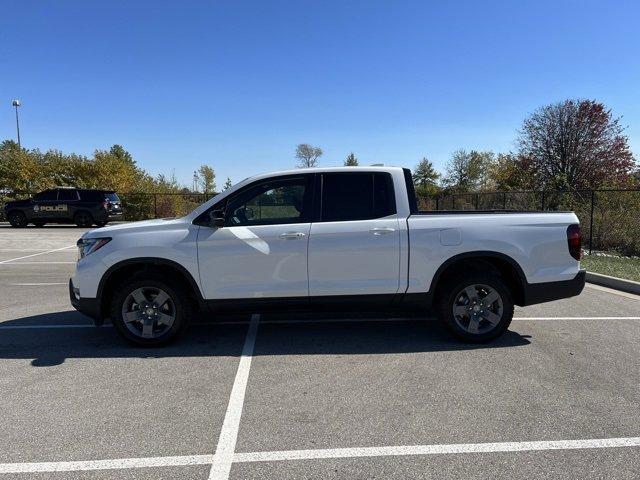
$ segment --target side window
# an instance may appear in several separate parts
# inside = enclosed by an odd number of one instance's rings
[[[34,200],[39,201],[50,201],[57,200],[57,190],[46,190],[44,191],[39,193],[33,196]]]
[[[80,196],[80,200],[84,202],[100,202],[104,201],[104,195],[97,191],[85,190],[83,190],[79,192]]]
[[[60,190],[59,191],[58,200],[65,201],[71,201],[78,200],[78,194],[76,190],[72,190],[62,189]]]
[[[335,221],[365,220],[384,217],[396,213],[395,200],[391,175],[384,173],[329,173],[323,175],[322,190],[321,221]]]
[[[226,224],[230,226],[263,225],[298,223],[307,221],[308,216],[305,210],[306,204],[305,197],[308,192],[307,178],[301,178],[277,180],[259,185],[242,193],[236,198],[230,200],[226,212]]]

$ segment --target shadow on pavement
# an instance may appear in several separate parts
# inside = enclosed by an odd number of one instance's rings
[[[31,316],[0,323],[0,359],[30,359],[32,366],[45,367],[63,364],[67,358],[169,358],[169,357],[240,356],[247,327],[246,321],[221,325],[214,322],[194,324],[177,342],[159,348],[141,348],[129,344],[120,338],[112,327],[91,328],[2,328],[2,327],[35,326],[35,325],[90,325],[88,318],[74,311]],[[265,355],[389,354],[388,353],[417,353],[418,352],[460,351],[525,346],[530,344],[529,337],[510,331],[489,344],[465,344],[451,337],[438,322],[430,319],[384,320],[349,322],[323,321],[318,315],[302,323],[268,323],[274,319],[274,315],[267,316],[266,323],[260,325],[254,353],[255,356]],[[218,320],[246,320],[247,317],[224,318]],[[334,320],[341,315],[324,316],[324,320]],[[342,315],[343,318],[353,318],[353,315]],[[294,315],[285,315],[291,319]]]

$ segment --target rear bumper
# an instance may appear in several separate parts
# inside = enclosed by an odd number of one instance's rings
[[[70,301],[73,307],[78,311],[92,318],[96,325],[100,325],[104,322],[101,317],[100,306],[100,301],[96,298],[82,298],[77,294],[72,281],[70,278],[69,283],[69,289]]]
[[[580,270],[573,279],[565,281],[537,283],[531,284],[526,284],[524,290],[524,301],[523,306],[541,303],[579,295],[584,288],[586,276],[586,270]]]

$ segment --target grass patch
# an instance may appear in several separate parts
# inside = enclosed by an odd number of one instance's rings
[[[581,266],[592,272],[611,276],[640,282],[640,258],[619,257],[592,255],[586,255],[581,261]]]

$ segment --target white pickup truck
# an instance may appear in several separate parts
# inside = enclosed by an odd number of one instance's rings
[[[457,211],[418,211],[410,170],[390,167],[338,167],[295,170],[255,176],[238,183],[181,218],[143,221],[90,230],[78,241],[79,261],[69,284],[71,304],[100,324],[108,317],[124,337],[139,344],[160,345],[176,337],[197,313],[213,316],[220,312],[260,312],[268,310],[323,309],[373,311],[434,309],[449,330],[464,341],[484,342],[503,334],[512,320],[514,304],[522,306],[578,295],[584,287],[585,271],[580,269],[581,238],[578,220],[573,212]]]

